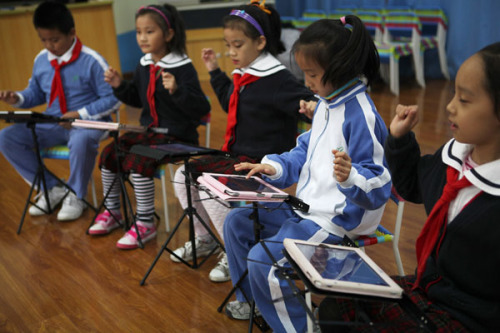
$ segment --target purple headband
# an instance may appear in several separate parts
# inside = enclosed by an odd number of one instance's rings
[[[143,6],[139,8],[138,13],[141,11],[146,9],[155,11],[156,12],[163,17],[166,22],[169,29],[171,29],[171,26],[169,21],[165,14],[160,10],[154,7],[148,6]]]
[[[261,27],[257,21],[243,10],[235,10],[237,9],[230,11],[230,15],[232,15],[237,16],[242,18],[248,22],[257,29],[260,34],[264,36],[266,36],[265,35]]]

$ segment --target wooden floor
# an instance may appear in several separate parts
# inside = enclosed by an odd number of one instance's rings
[[[21,234],[16,233],[29,188],[4,158],[0,155],[0,332],[243,332],[247,330],[247,322],[231,320],[216,310],[231,287],[230,283],[215,284],[208,281],[208,273],[216,262],[216,257],[210,258],[202,267],[195,269],[171,262],[165,251],[143,287],[139,283],[168,235],[162,220],[157,240],[149,242],[143,250],[123,251],[116,249],[115,242],[123,235],[121,230],[104,237],[89,237],[85,232],[93,216],[92,210],[87,210],[79,220],[67,223],[58,222],[55,215],[38,217],[27,216]],[[378,84],[373,89],[371,95],[386,124],[390,123],[397,103],[418,104],[421,110],[421,122],[415,131],[425,154],[432,152],[450,137],[445,109],[452,93],[452,83],[440,80],[428,81],[426,89],[421,89],[411,80],[401,83],[401,94],[398,98],[392,95],[386,85]],[[400,246],[405,272],[412,273],[415,266],[415,240],[425,219],[423,207],[406,203]],[[221,148],[226,116],[221,110],[209,85],[204,83],[203,89],[213,102],[211,147]],[[390,244],[382,244],[367,249],[367,253],[389,274],[397,274]],[[172,226],[176,223],[182,212],[168,184],[170,218]],[[66,161],[47,161],[48,167],[63,177],[67,177],[68,165]],[[183,222],[170,247],[175,248],[187,240],[187,223]],[[391,229],[395,216],[395,205],[388,204],[382,223]],[[137,118],[134,110],[122,111],[122,123]],[[102,199],[99,170],[95,170],[94,177],[98,191],[98,197]],[[159,215],[163,216],[160,200],[160,187],[158,182],[156,202]]]

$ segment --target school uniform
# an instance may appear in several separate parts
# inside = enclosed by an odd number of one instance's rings
[[[83,45],[78,58],[74,61],[62,67],[60,73],[68,111],[78,111],[80,119],[110,121],[110,115],[118,109],[120,103],[113,95],[111,87],[104,80],[104,73],[108,66],[105,60],[97,52]],[[67,184],[75,191],[78,198],[82,198],[86,196],[88,182],[91,177],[100,140],[104,133],[100,130],[73,128],[68,130],[55,123],[36,124],[36,132],[40,149],[58,145],[68,145],[70,151],[69,155],[70,175]],[[46,49],[40,52],[35,59],[31,78],[26,89],[17,93],[20,101],[13,107],[28,108],[47,103],[47,107],[43,114],[58,117],[62,116],[59,97],[50,103],[51,88],[56,69],[51,65],[51,60],[68,61],[71,57],[77,41],[76,37],[73,45],[63,56],[57,57]],[[6,158],[28,183],[32,182],[37,171],[38,165],[37,157],[34,151],[34,142],[31,131],[25,124],[15,124],[0,131],[0,149]],[[58,180],[46,173],[46,182],[48,190],[58,184]]]
[[[166,143],[172,141],[182,141],[198,145],[198,135],[197,128],[202,117],[210,112],[210,105],[200,86],[197,73],[190,59],[184,54],[169,53],[155,64],[150,54],[143,55],[137,67],[132,81],[122,81],[121,85],[113,90],[114,95],[125,104],[142,109],[139,121],[142,126],[151,128],[147,133],[135,133],[129,132],[124,134],[119,138],[121,150],[128,151],[133,144],[140,144],[148,145]],[[122,167],[125,172],[133,171],[148,177],[152,177],[157,166],[165,161],[157,161],[153,159],[128,153],[122,161]],[[154,99],[158,118],[158,124],[154,125],[147,93],[150,79],[150,64],[160,67],[156,75]],[[117,172],[114,142],[104,148],[100,158],[100,167],[104,167],[110,171]],[[164,88],[161,75],[162,70],[171,73],[175,78],[177,85],[176,91],[172,94]]]
[[[473,147],[467,144],[463,144],[453,139],[448,142],[433,155],[420,156],[420,149],[412,132],[401,138],[389,137],[385,146],[387,160],[393,176],[394,184],[398,192],[405,200],[417,203],[423,203],[428,215],[441,196],[446,182],[446,170],[449,166],[459,171],[461,176],[466,177],[473,185],[461,190],[455,200],[451,202],[447,226],[437,255],[436,248],[428,259],[418,288],[427,296],[429,304],[444,311],[474,332],[491,332],[500,330],[500,289],[498,285],[500,278],[498,267],[500,260],[500,251],[498,247],[498,236],[500,232],[500,224],[498,220],[500,216],[500,159],[473,168],[464,172],[462,167]]]
[[[275,57],[268,53],[263,53],[246,68],[233,70],[232,75],[238,74],[243,75],[247,73],[260,78],[256,81],[244,86],[240,90],[236,118],[236,124],[229,151],[232,155],[245,155],[259,160],[265,155],[287,151],[294,147],[297,134],[297,124],[300,114],[298,113],[300,100],[310,100],[314,98],[312,93],[291,74]],[[224,111],[228,112],[230,100],[234,87],[232,80],[223,72],[219,69],[210,72],[210,82]]]
[[[272,242],[265,243],[280,265],[288,265],[283,254],[283,239],[287,237],[318,242],[339,243],[346,234],[352,238],[373,232],[378,226],[391,190],[391,178],[385,166],[383,143],[387,134],[386,126],[366,92],[366,86],[359,81],[354,81],[354,85],[343,91],[332,100],[320,99],[314,114],[311,130],[299,136],[295,148],[280,155],[266,155],[261,163],[271,164],[277,171],[276,175],[263,177],[272,184],[280,188],[286,188],[297,182],[296,196],[311,206],[308,213],[293,210],[284,203],[279,207],[274,204],[264,203],[269,209],[259,209],[259,220],[263,227],[261,237]],[[232,281],[236,283],[248,267],[248,277],[242,284],[243,291],[254,299],[264,318],[275,332],[300,332],[306,329],[306,314],[300,303],[292,294],[288,282],[280,279],[276,274],[276,268],[263,264],[272,262],[260,244],[254,246],[253,225],[248,216],[252,209],[237,209],[228,214],[224,227],[224,236]],[[333,174],[333,149],[346,151],[352,159],[352,169],[348,179],[338,184]],[[237,291],[237,300],[245,301],[240,291]],[[272,301],[283,297],[283,301]]]

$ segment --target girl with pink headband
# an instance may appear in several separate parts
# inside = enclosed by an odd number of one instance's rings
[[[196,71],[190,59],[186,54],[186,36],[183,22],[175,7],[168,5],[150,5],[139,8],[136,14],[136,36],[138,45],[145,54],[140,60],[131,82],[123,81],[117,71],[111,68],[105,74],[105,79],[113,88],[114,93],[123,103],[143,109],[140,116],[140,124],[151,129],[145,133],[125,133],[119,139],[119,150],[127,152],[133,144],[151,145],[177,141],[198,144],[197,127],[200,123],[200,119],[209,112],[210,106],[201,88]],[[133,181],[137,206],[135,224],[115,245],[121,249],[136,249],[139,245],[138,234],[143,244],[156,237],[156,228],[153,222],[154,208],[154,173],[158,165],[164,162],[128,153],[122,160],[121,171],[129,174]],[[100,162],[106,210],[98,216],[89,230],[89,235],[105,235],[119,227],[122,216],[120,209],[120,192],[119,183],[115,180],[119,166],[116,165],[115,146],[114,142],[104,148]]]

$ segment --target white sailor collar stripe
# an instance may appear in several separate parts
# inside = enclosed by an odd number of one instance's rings
[[[191,63],[191,59],[185,54],[170,53],[168,54],[155,64],[150,53],[143,56],[140,60],[140,64],[143,66],[155,65],[165,69],[179,67],[189,63]]]
[[[500,170],[500,159],[484,164],[478,166],[465,172],[464,175],[474,186],[487,193],[496,196],[500,196],[500,178],[498,170]],[[460,143],[454,139],[452,139],[446,143],[442,151],[442,159],[444,163],[460,171],[462,170],[462,165],[473,147],[473,145]]]
[[[287,68],[276,58],[269,53],[265,52],[267,53],[261,55],[255,59],[253,63],[251,63],[249,67],[241,69],[237,69],[233,70],[232,75],[237,74],[243,75],[243,74],[247,73],[254,76],[261,77],[265,77],[276,73]]]

